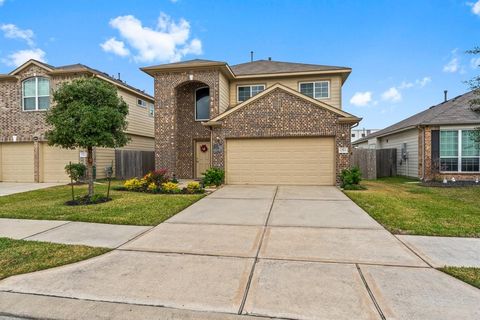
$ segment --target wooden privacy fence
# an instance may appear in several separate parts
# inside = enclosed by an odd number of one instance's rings
[[[115,177],[118,179],[129,179],[135,177],[139,178],[143,176],[150,171],[155,170],[155,160],[153,151],[122,150],[115,150]]]
[[[352,162],[354,166],[358,166],[360,168],[363,178],[368,179],[376,179],[382,177],[396,176],[397,171],[396,168],[396,163],[397,149],[362,149],[358,148],[353,150]]]

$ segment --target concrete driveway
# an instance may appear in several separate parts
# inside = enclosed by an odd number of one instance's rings
[[[480,319],[480,290],[433,269],[399,240],[384,229],[335,187],[266,186],[227,186],[191,206],[171,219],[108,254],[64,267],[9,278],[0,282],[0,313],[34,318],[93,319],[104,317],[128,319],[155,317],[160,319],[254,319],[264,317],[293,319]]]
[[[13,194],[30,191],[61,185],[64,185],[61,183],[27,183],[5,182],[0,182],[0,196],[10,195]]]

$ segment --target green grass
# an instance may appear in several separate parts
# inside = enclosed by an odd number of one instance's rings
[[[159,195],[143,193],[120,191],[111,191],[110,195],[113,200],[106,203],[84,206],[65,206],[65,202],[71,199],[71,186],[59,186],[55,187],[0,197],[0,218],[38,219],[80,221],[102,223],[140,225],[156,225],[166,220],[203,197],[203,195]],[[95,193],[106,193],[106,184],[95,184]],[[84,195],[87,191],[87,186],[75,186],[76,195]],[[112,185],[121,185],[120,181],[113,181]]]
[[[394,178],[386,178],[373,181],[363,181],[362,183],[369,190],[357,191],[344,191],[348,196],[380,223],[393,233],[398,234],[405,234],[439,236],[480,237],[480,187],[441,188],[419,186],[415,181],[404,178],[396,177]]]
[[[13,275],[42,270],[54,267],[76,262],[87,259],[107,252],[111,249],[99,248],[95,248],[86,246],[72,245],[56,244],[44,242],[16,240],[5,238],[0,238],[0,280]]]
[[[446,268],[442,268],[438,269],[465,282],[480,289],[480,268],[458,267],[444,267]]]

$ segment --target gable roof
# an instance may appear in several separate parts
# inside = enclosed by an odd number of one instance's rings
[[[466,93],[431,107],[410,117],[381,130],[373,133],[361,139],[355,141],[353,144],[357,144],[367,141],[372,138],[384,136],[400,131],[408,130],[417,126],[428,125],[455,125],[476,124],[480,124],[480,112],[473,111],[470,106],[469,101],[478,97],[474,90]]]
[[[260,60],[229,66],[225,61],[218,61],[198,59],[184,61],[139,68],[143,71],[151,75],[156,71],[170,71],[179,70],[187,68],[194,68],[217,67],[221,68],[226,74],[232,78],[242,78],[271,77],[286,76],[302,74],[340,73],[344,82],[351,72],[351,68],[345,67],[298,63],[267,60]]]
[[[111,76],[104,72],[98,70],[79,63],[75,64],[68,65],[56,67],[33,59],[26,62],[11,72],[7,76],[12,77],[19,73],[20,71],[33,64],[38,66],[46,70],[50,74],[59,74],[79,72],[84,72],[93,74],[101,78],[106,81],[121,87],[129,91],[144,97],[152,101],[154,100],[154,97],[137,88],[132,86],[121,80],[115,78]]]
[[[354,123],[358,123],[361,119],[351,114],[334,107],[321,101],[314,99],[281,84],[277,83],[247,100],[230,109],[227,110],[221,114],[207,122],[203,124],[209,126],[214,125],[218,125],[220,120],[232,113],[233,113],[241,109],[255,101],[277,89],[279,89],[302,99],[306,100],[311,103],[318,107],[326,109],[332,112],[337,114],[343,118],[342,121]]]
[[[351,69],[346,67],[332,66],[313,64],[297,63],[287,62],[268,60],[259,60],[230,66],[235,75],[239,76],[250,75],[262,75],[266,74],[289,73],[307,72],[324,71],[351,71]]]

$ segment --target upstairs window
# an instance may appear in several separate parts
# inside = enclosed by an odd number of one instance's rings
[[[155,110],[154,109],[154,104],[149,104],[149,115],[152,117],[154,117]]]
[[[246,86],[238,86],[237,89],[237,98],[238,96],[237,102],[241,102],[245,101],[259,93],[265,90],[265,85],[248,85]]]
[[[137,104],[138,106],[146,108],[147,104],[147,102],[146,101],[141,99],[137,99]]]
[[[49,79],[42,77],[35,77],[24,80],[22,83],[22,106],[24,111],[36,111],[47,110],[50,106],[50,83]]]
[[[328,99],[330,96],[330,82],[328,81],[316,81],[312,82],[303,82],[299,83],[299,91],[303,94],[316,99]]]
[[[203,87],[198,89],[197,89],[195,93],[195,120],[198,121],[204,121],[209,120],[210,116],[210,103],[209,88],[207,87]]]

